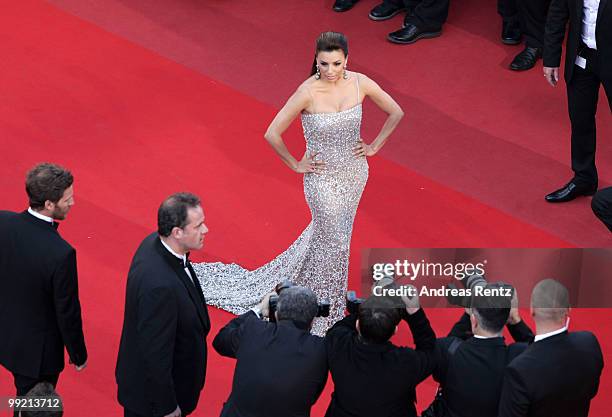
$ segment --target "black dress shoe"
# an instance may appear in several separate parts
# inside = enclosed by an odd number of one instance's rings
[[[334,4],[334,12],[346,12],[347,10],[351,10],[353,7],[360,0],[337,0]]]
[[[552,203],[557,203],[570,201],[580,196],[587,196],[594,195],[597,190],[597,186],[592,186],[577,185],[572,181],[571,181],[563,187],[545,196],[545,201]]]
[[[526,46],[524,50],[517,54],[510,65],[510,69],[516,71],[522,71],[530,69],[534,67],[538,59],[542,57],[542,48],[538,48]]]
[[[333,10],[337,12],[342,12],[350,10],[358,1],[359,0],[336,0],[333,6]]]
[[[503,44],[512,45],[516,45],[520,43],[522,37],[520,27],[515,23],[510,23],[504,21],[502,25],[501,40]]]
[[[407,9],[403,7],[393,5],[383,2],[372,9],[369,14],[369,19],[376,21],[380,21],[387,20]]]
[[[441,35],[441,30],[435,31],[426,31],[419,28],[413,24],[408,23],[405,27],[389,34],[387,38],[391,42],[399,44],[412,44],[420,39],[433,38],[437,37]]]

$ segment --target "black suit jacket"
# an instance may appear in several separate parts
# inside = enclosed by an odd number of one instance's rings
[[[521,416],[538,417],[587,417],[591,399],[596,395],[603,366],[603,357],[598,341],[591,332],[565,332],[532,344],[507,367],[499,411],[499,417],[517,417]]]
[[[19,213],[0,211],[0,363],[11,372],[35,378],[41,375],[58,374],[64,367],[64,345],[72,362],[81,366],[86,361],[87,355],[82,327],[81,310],[78,294],[76,251],[58,233],[50,223],[35,217],[27,212]]]
[[[533,333],[523,321],[508,327],[514,340],[522,343],[517,343],[507,346],[503,337],[484,339],[475,338],[472,334],[470,320],[468,314],[463,314],[461,318],[451,331],[448,337],[437,340],[436,349],[437,366],[433,374],[435,380],[441,383],[442,389],[442,395],[446,403],[449,417],[496,417],[501,393],[504,371],[509,362],[524,351],[533,337]],[[452,353],[448,350],[454,342],[456,351]]]
[[[221,355],[237,359],[231,393],[221,412],[221,417],[306,417],[310,415],[310,409],[320,395],[326,383],[328,371],[325,347],[323,339],[295,326],[292,321],[283,320],[276,323],[266,322],[259,319],[254,312],[250,311],[234,319],[219,331],[213,342],[213,347]]]
[[[575,61],[581,41],[583,8],[583,0],[552,0],[549,9],[545,30],[543,58],[544,66],[549,67],[559,67],[562,54],[562,43],[565,36],[566,25],[569,19],[569,33],[566,44],[565,77],[566,82],[570,82],[573,76]],[[608,4],[608,0],[600,0],[596,29],[596,41],[599,58],[600,69],[602,78],[612,78],[612,9]]]
[[[144,239],[133,258],[127,280],[124,320],[116,368],[119,402],[127,409],[144,416],[162,416],[171,412],[179,405],[184,414],[192,412],[196,407],[205,379],[207,353],[206,336],[210,329],[210,322],[204,298],[200,286],[193,283],[181,265],[181,261],[173,255],[163,246],[156,232]],[[194,270],[190,269],[192,275],[198,284]]]
[[[416,416],[415,402],[416,398],[416,386],[430,375],[434,368],[435,335],[423,310],[421,309],[412,315],[404,317],[408,324],[413,335],[416,350],[406,347],[397,347],[390,342],[380,345],[362,343],[355,327],[357,315],[350,315],[335,324],[327,333],[326,338],[329,364],[334,386],[334,390],[331,401],[326,413],[326,417],[355,417],[359,416],[394,417]]]

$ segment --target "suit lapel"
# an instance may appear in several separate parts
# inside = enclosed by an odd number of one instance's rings
[[[200,320],[206,332],[207,333],[210,328],[210,323],[203,296],[200,289],[195,286],[193,282],[182,267],[179,264],[176,257],[169,252],[162,244],[158,236],[156,244],[158,249],[166,261],[176,274],[177,278],[182,282],[188,293],[190,298],[194,304]],[[197,277],[190,266],[190,271],[193,275],[194,279]]]
[[[584,0],[575,0],[577,17],[576,23],[577,21],[580,26],[580,28],[578,33],[581,33],[582,21],[584,10]]]
[[[607,0],[600,0],[599,8],[598,9],[597,23],[598,25],[600,21],[603,14],[603,10],[604,10],[607,4]]]
[[[205,328],[208,329],[210,328],[210,321],[206,305],[206,301],[202,291],[201,287],[198,283],[197,276],[190,262],[188,262],[188,268],[195,283],[195,286],[192,285],[200,301],[199,305],[203,313]]]

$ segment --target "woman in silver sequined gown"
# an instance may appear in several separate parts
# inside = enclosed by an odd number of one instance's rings
[[[334,32],[325,32],[318,38],[312,76],[302,84],[277,115],[266,133],[266,138],[285,163],[296,172],[304,175],[304,194],[312,215],[312,221],[292,245],[272,261],[252,271],[235,264],[209,263],[193,264],[208,303],[237,314],[241,314],[254,306],[280,282],[286,279],[314,290],[320,300],[327,299],[331,304],[329,317],[314,319],[312,333],[322,335],[338,320],[343,317],[347,285],[349,253],[354,217],[368,177],[367,157],[372,156],[380,149],[404,114],[395,101],[375,83],[364,75],[346,71],[348,49],[345,36]],[[360,132],[362,112],[362,99],[369,95],[378,106],[390,115],[376,139],[368,145],[361,140]],[[300,161],[296,160],[285,147],[281,135],[299,114],[301,118],[306,144],[306,153]]]

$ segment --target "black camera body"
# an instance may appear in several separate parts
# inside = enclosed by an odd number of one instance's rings
[[[288,280],[284,280],[275,287],[276,294],[271,295],[269,299],[269,322],[276,322],[276,313],[279,295],[284,289],[289,288],[295,286],[292,282]],[[318,309],[316,317],[328,317],[330,313],[330,302],[326,299],[318,301]]]
[[[487,279],[482,275],[472,275],[460,281],[466,289],[470,289],[470,294],[474,290],[476,286],[481,286],[483,287],[487,285]],[[450,295],[450,293],[447,297],[448,302],[452,305],[468,308],[471,306],[471,296],[461,295]],[[452,283],[447,284],[447,288],[452,289],[457,289],[457,287]]]
[[[346,296],[346,308],[349,314],[357,314],[359,310],[359,306],[365,301],[365,300],[366,299],[357,297],[356,292],[354,291],[347,291]]]
[[[469,290],[470,295],[448,295],[447,298],[448,302],[452,305],[468,308],[472,308],[472,296],[477,293],[476,288],[479,287],[485,287],[488,283],[488,282],[484,275],[475,274],[468,277],[461,281],[465,289]],[[502,288],[509,289],[513,294],[515,290],[512,285],[500,282]],[[457,288],[453,283],[447,284],[447,288],[453,289]]]

